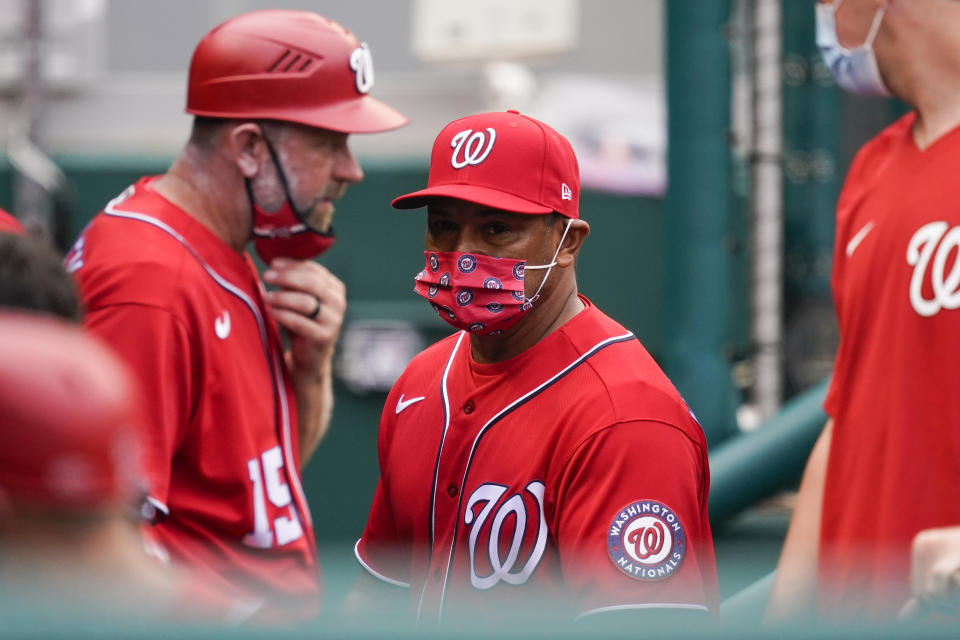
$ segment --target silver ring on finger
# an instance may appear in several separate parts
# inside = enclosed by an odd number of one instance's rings
[[[315,299],[316,301],[316,305],[312,312],[306,316],[311,319],[316,319],[319,315],[321,311],[321,303],[319,299]]]

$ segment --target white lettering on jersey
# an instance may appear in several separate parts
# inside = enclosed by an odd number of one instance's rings
[[[451,145],[454,149],[451,160],[453,168],[460,169],[470,165],[478,165],[484,161],[492,150],[496,137],[496,131],[492,128],[487,128],[486,133],[469,129],[457,133],[451,140]]]
[[[909,243],[906,258],[908,264],[914,267],[909,288],[909,299],[914,310],[923,317],[931,317],[943,309],[951,310],[960,307],[960,245],[960,226],[949,227],[947,221],[937,221],[926,224],[916,231]],[[923,296],[923,286],[928,279],[932,286],[933,297],[928,299]],[[954,257],[953,263],[947,273],[947,260],[952,253]]]
[[[253,486],[254,531],[245,535],[242,541],[248,546],[265,549],[274,546],[274,540],[277,546],[283,546],[301,537],[303,532],[296,510],[289,487],[283,480],[281,476],[284,467],[282,454],[279,445],[263,452],[259,457],[250,458],[247,463],[250,480]],[[277,508],[289,507],[290,516],[280,516],[274,519],[272,529],[267,513],[266,498]]]
[[[84,258],[83,254],[85,242],[85,236],[81,235],[75,242],[67,256],[64,267],[68,273],[73,273],[75,272],[84,266]]]
[[[231,330],[231,323],[229,311],[224,310],[221,315],[216,318],[214,324],[215,332],[218,338],[222,340],[226,339],[229,335]]]
[[[464,522],[470,527],[469,546],[471,569],[471,584],[478,589],[490,589],[501,581],[514,585],[521,585],[529,579],[542,557],[546,546],[547,532],[544,510],[544,500],[545,484],[539,481],[531,481],[524,490],[535,498],[538,506],[537,521],[538,530],[537,539],[528,559],[518,571],[514,571],[527,529],[528,518],[526,505],[520,493],[514,494],[501,503],[501,499],[508,489],[501,485],[486,483],[478,487],[471,495],[466,507]],[[485,576],[478,575],[476,568],[476,542],[496,506],[496,511],[490,525],[487,552],[492,574]],[[513,536],[505,559],[500,556],[500,540],[503,523],[512,514],[515,518]],[[478,516],[474,514],[473,507],[478,504],[484,504]]]
[[[398,401],[395,409],[397,416],[404,410],[411,405],[424,399],[424,396],[412,398],[404,400],[404,394],[402,394]]]

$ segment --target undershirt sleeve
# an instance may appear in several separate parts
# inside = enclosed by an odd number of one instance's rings
[[[840,329],[840,341],[843,341],[842,320],[842,313],[844,301],[842,296],[846,257],[844,248],[847,242],[842,235],[842,226],[838,220],[833,256],[833,262],[830,282],[835,311]],[[835,415],[842,392],[839,388],[842,384],[846,366],[840,360],[842,353],[838,344],[837,356],[834,363],[834,369],[823,406],[826,413],[831,416]]]

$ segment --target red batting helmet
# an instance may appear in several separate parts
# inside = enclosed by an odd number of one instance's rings
[[[372,58],[369,48],[339,24],[312,12],[287,10],[262,10],[239,15],[217,26],[202,39],[194,52],[190,67],[186,111],[198,116],[281,120],[347,133],[387,131],[406,124],[407,118],[392,108],[368,95],[374,79]]]
[[[21,222],[15,217],[0,207],[0,233],[11,233],[21,235],[26,235],[26,231]]]
[[[56,319],[24,313],[4,312],[0,314],[0,492],[15,503],[67,510],[81,510],[119,505],[136,497],[141,472],[137,405],[126,369],[110,351],[76,327]]]

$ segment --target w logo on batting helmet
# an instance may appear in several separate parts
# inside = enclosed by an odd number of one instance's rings
[[[374,72],[372,55],[368,45],[364,42],[351,53],[349,61],[350,67],[355,73],[355,80],[357,91],[361,94],[367,94],[372,88],[374,84]]]

